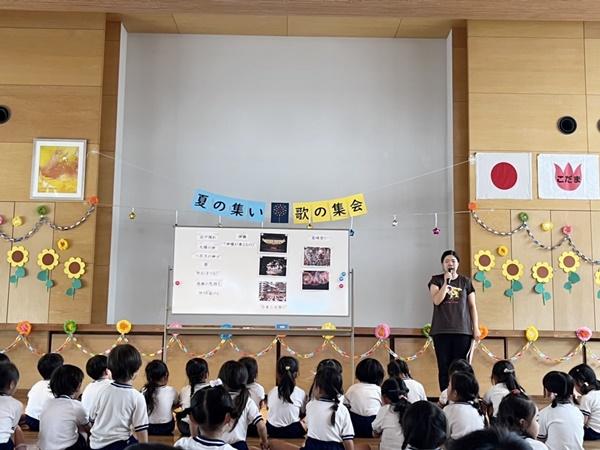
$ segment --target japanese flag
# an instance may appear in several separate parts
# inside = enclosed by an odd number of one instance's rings
[[[538,193],[540,198],[545,199],[600,199],[599,160],[599,155],[565,154],[539,154],[538,159]]]
[[[476,199],[532,199],[532,178],[531,157],[530,153],[485,153],[476,153]]]

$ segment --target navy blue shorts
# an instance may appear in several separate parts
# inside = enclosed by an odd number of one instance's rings
[[[302,438],[305,436],[306,432],[300,422],[296,422],[291,424],[284,427],[276,427],[272,425],[267,421],[266,427],[267,427],[268,436],[271,438],[282,439],[287,439]]]
[[[167,436],[172,435],[175,427],[175,421],[171,420],[170,422],[161,424],[149,424],[148,431],[148,435]]]
[[[360,415],[350,412],[351,420],[353,425],[355,437],[366,438],[373,438],[372,423],[376,419],[376,415],[370,416],[364,416]]]
[[[307,437],[306,441],[302,450],[343,450],[344,448],[343,443],[339,442],[323,441],[319,440],[309,437]]]
[[[594,440],[600,440],[600,433],[597,432],[591,428],[587,427],[584,427],[584,440],[589,440],[587,441]]]

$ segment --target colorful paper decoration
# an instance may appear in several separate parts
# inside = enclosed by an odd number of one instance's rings
[[[583,343],[585,343],[590,340],[593,334],[592,330],[588,327],[584,326],[580,327],[576,330],[576,335],[579,340]]]
[[[528,222],[529,218],[528,214],[525,212],[520,212],[518,216],[519,220],[522,222]]]
[[[538,159],[538,193],[540,199],[600,199],[599,155],[571,154],[539,154]]]
[[[30,322],[28,321],[22,321],[16,324],[16,331],[18,332],[20,336],[25,336],[25,337],[29,336],[32,330],[32,326]]]
[[[374,333],[376,338],[381,339],[387,339],[390,335],[391,330],[389,325],[384,323],[381,323],[375,327]]]
[[[28,262],[29,251],[22,246],[13,246],[7,253],[7,261],[11,267],[15,269],[14,274],[9,277],[9,282],[18,285],[19,279],[23,278],[28,274],[24,266]]]
[[[297,202],[293,203],[293,214],[294,224],[306,224],[330,221],[335,221],[342,220],[367,214],[368,210],[364,196],[364,194],[359,193],[347,197],[313,202]]]
[[[13,216],[12,223],[13,227],[19,227],[23,225],[23,220],[21,216],[15,216],[14,218]]]
[[[37,215],[44,216],[48,214],[48,207],[44,205],[41,205],[36,208]]]
[[[322,330],[336,330],[336,325],[330,322],[325,322],[321,327]],[[324,335],[323,338],[327,341],[328,341],[332,340],[335,336],[333,335]]]
[[[70,336],[72,336],[77,330],[77,323],[73,320],[68,320],[64,322],[63,328],[66,334]]]
[[[580,276],[575,272],[580,265],[580,259],[578,255],[571,251],[567,251],[562,253],[559,257],[559,266],[564,272],[568,274],[568,280],[563,286],[567,291],[571,292],[573,285],[581,280]]]
[[[564,235],[566,235],[570,236],[572,233],[573,229],[571,225],[564,225],[561,230]]]
[[[523,285],[519,280],[524,272],[524,267],[518,260],[514,259],[509,259],[503,264],[502,269],[502,273],[505,278],[511,283],[510,288],[504,291],[504,295],[514,301],[514,294],[519,291],[523,290]]]
[[[531,325],[525,331],[525,336],[527,340],[529,343],[533,343],[537,341],[539,337],[539,332],[535,326]]]
[[[48,290],[54,286],[54,281],[50,277],[50,273],[59,263],[59,255],[52,249],[43,249],[37,256],[37,263],[41,270],[37,275],[37,279],[45,283],[46,288]]]
[[[117,332],[122,336],[127,334],[131,331],[132,327],[132,323],[127,320],[124,319],[117,322],[116,327]]]
[[[71,287],[66,290],[66,295],[74,298],[76,291],[82,287],[82,282],[80,278],[85,272],[86,263],[79,257],[70,257],[64,264],[64,272],[68,278],[72,280]]]
[[[70,246],[69,240],[62,238],[57,241],[57,246],[59,249],[59,250],[63,251],[67,250]]]
[[[489,250],[480,250],[474,257],[474,263],[478,270],[474,275],[474,279],[482,283],[482,289],[485,291],[486,288],[490,288],[492,284],[490,280],[486,278],[485,272],[489,272],[495,265],[495,258]]]
[[[243,220],[260,223],[264,221],[264,212],[266,209],[266,203],[224,196],[206,191],[201,189],[197,189],[194,194],[192,205],[194,210],[232,219]]]
[[[594,275],[594,280],[596,285],[600,285],[600,269],[596,271]],[[600,290],[598,290],[596,294],[596,298],[599,299],[600,299]]]
[[[289,223],[289,213],[290,207],[289,203],[281,202],[271,202],[271,223]]]
[[[476,199],[532,199],[531,164],[531,153],[504,153],[480,152],[475,155],[476,165]]]
[[[503,257],[507,255],[508,253],[508,249],[506,246],[502,245],[498,247],[497,247],[496,251],[499,256]]]
[[[422,327],[421,331],[424,336],[428,338],[430,337],[430,334],[432,326],[431,323],[427,323]]]
[[[136,219],[136,215],[135,208],[132,208],[128,216],[130,220],[134,220]]]
[[[479,340],[481,341],[485,339],[489,334],[489,330],[486,326],[482,325],[480,325],[479,328],[480,336]]]
[[[549,282],[553,277],[553,269],[551,265],[545,262],[538,262],[534,264],[531,270],[532,276],[536,281],[536,283],[534,287],[534,291],[542,296],[544,306],[551,298],[551,293],[545,290],[545,284]]]
[[[99,203],[99,197],[97,196],[92,196],[88,198],[88,204],[90,205],[97,206]]]
[[[468,210],[471,211],[476,211],[477,209],[477,203],[475,202],[469,202],[468,205]]]
[[[551,222],[545,222],[541,224],[541,229],[546,232],[552,231],[553,229],[553,223]]]
[[[0,225],[4,224],[5,221],[4,216],[0,215]]]
[[[234,336],[230,333],[221,333],[220,336],[221,340],[229,340]],[[220,328],[223,329],[232,329],[233,327],[233,325],[229,323],[223,323]]]

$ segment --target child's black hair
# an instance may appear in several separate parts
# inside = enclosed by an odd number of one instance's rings
[[[298,362],[295,358],[288,356],[284,356],[279,359],[276,366],[277,376],[278,398],[288,403],[292,403],[291,395],[296,386],[296,379],[298,375],[299,367]]]
[[[0,364],[8,362],[11,362],[10,359],[5,353],[1,352],[0,353]]]
[[[600,383],[597,379],[594,371],[591,367],[586,364],[580,364],[570,369],[569,374],[574,380],[578,386],[583,396],[590,392],[594,390],[600,390]]]
[[[111,372],[113,380],[117,382],[124,383],[130,381],[139,370],[142,364],[141,356],[138,350],[130,344],[121,344],[112,349],[108,355],[107,366]]]
[[[86,365],[86,372],[88,376],[94,380],[100,379],[104,376],[107,369],[107,361],[108,359],[106,355],[99,355],[101,354],[92,356],[87,362]]]
[[[525,394],[518,390],[514,390],[503,398],[499,406],[497,417],[497,424],[528,438],[536,439],[538,436],[530,436],[521,424],[521,420],[531,423],[536,417],[537,408],[534,402]]]
[[[320,371],[325,368],[331,368],[338,371],[342,377],[343,369],[342,364],[336,359],[332,358],[328,358],[322,360],[319,362],[315,371],[315,375]],[[308,397],[309,399],[313,398],[313,392],[315,387],[315,383],[314,378],[309,391]]]
[[[506,360],[502,360],[495,363],[492,369],[492,381],[496,383],[504,383],[509,391],[518,390],[522,392],[526,392],[523,388],[518,382],[516,376],[514,365],[510,361]]]
[[[49,380],[51,377],[54,370],[64,364],[64,360],[61,354],[55,353],[47,353],[42,356],[38,361],[37,365],[37,369],[40,374],[44,380]]]
[[[205,431],[214,432],[218,430],[225,420],[227,414],[232,414],[234,406],[231,396],[223,386],[218,386],[214,387],[206,387],[199,390],[191,397],[191,406],[186,411],[200,427]]]
[[[549,393],[554,394],[551,405],[552,409],[559,404],[571,403],[574,389],[574,381],[572,377],[566,373],[558,371],[550,371],[542,378],[543,386]]]
[[[448,369],[448,375],[451,376],[455,372],[465,372],[470,373],[474,375],[474,371],[472,366],[467,360],[463,359],[457,359],[452,361]]]
[[[20,376],[18,369],[14,363],[6,363],[0,364],[0,392],[5,393],[9,391],[11,383],[17,384],[19,380]]]
[[[407,398],[409,390],[403,380],[396,378],[390,378],[381,384],[381,395],[387,398],[393,406],[393,410],[398,416],[401,425],[404,414],[410,403]]]
[[[191,395],[193,396],[195,392],[195,387],[200,384],[206,383],[206,380],[209,374],[208,364],[205,359],[199,358],[191,358],[186,364],[185,369],[186,373],[191,389]]]
[[[248,378],[246,384],[254,383],[257,377],[258,373],[258,364],[255,358],[249,357],[243,357],[238,360],[245,366],[248,373]]]
[[[377,360],[373,358],[365,358],[357,364],[355,371],[355,375],[358,381],[365,383],[374,384],[380,386],[383,380],[384,376],[384,369],[381,363]]]
[[[249,396],[249,391],[247,387],[248,372],[246,368],[241,362],[231,360],[224,363],[221,367],[218,376],[221,380],[229,392],[240,392],[235,399],[231,413],[232,416],[235,420],[232,429],[236,426],[247,404]]]
[[[390,378],[395,378],[399,379],[406,378],[412,378],[408,365],[405,361],[398,359],[393,359],[388,363],[387,368],[387,373]]]
[[[455,391],[457,396],[457,402],[467,403],[474,407],[485,420],[486,416],[484,407],[479,397],[479,385],[474,375],[468,372],[459,372],[461,371],[452,373],[450,380],[450,385],[453,391]]]
[[[68,364],[64,364],[56,369],[52,374],[49,385],[51,390],[55,397],[58,397],[62,395],[71,396],[80,388],[84,377],[84,373],[79,367]]]
[[[162,360],[153,360],[146,365],[145,372],[147,381],[144,386],[143,393],[147,405],[148,413],[152,413],[155,407],[155,395],[156,391],[161,385],[161,381],[168,377],[169,373],[167,365]]]
[[[337,370],[331,367],[325,367],[315,375],[314,383],[315,387],[319,390],[320,398],[328,400],[333,402],[332,408],[332,414],[330,420],[330,424],[335,426],[335,421],[336,413],[338,409],[340,401],[340,397],[343,393],[343,385],[341,373]]]
[[[505,429],[496,427],[485,429],[481,429],[468,434],[456,440],[449,442],[448,450],[531,450],[530,444],[519,436]]]
[[[416,449],[432,449],[440,447],[446,440],[447,426],[447,421],[445,415],[439,407],[427,401],[423,400],[412,403],[406,410],[402,422],[402,428],[404,436],[404,441],[402,444],[402,449],[406,449],[409,445]]]
[[[460,262],[460,259],[456,251],[452,250],[447,250],[443,252],[441,258],[441,263],[443,263],[445,258],[448,256],[451,256],[455,257],[458,262]]]

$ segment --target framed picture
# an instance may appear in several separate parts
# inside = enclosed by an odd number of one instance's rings
[[[83,200],[84,196],[86,149],[86,140],[58,139],[35,139],[34,144],[34,152],[32,160],[31,187],[31,199],[70,200]]]

